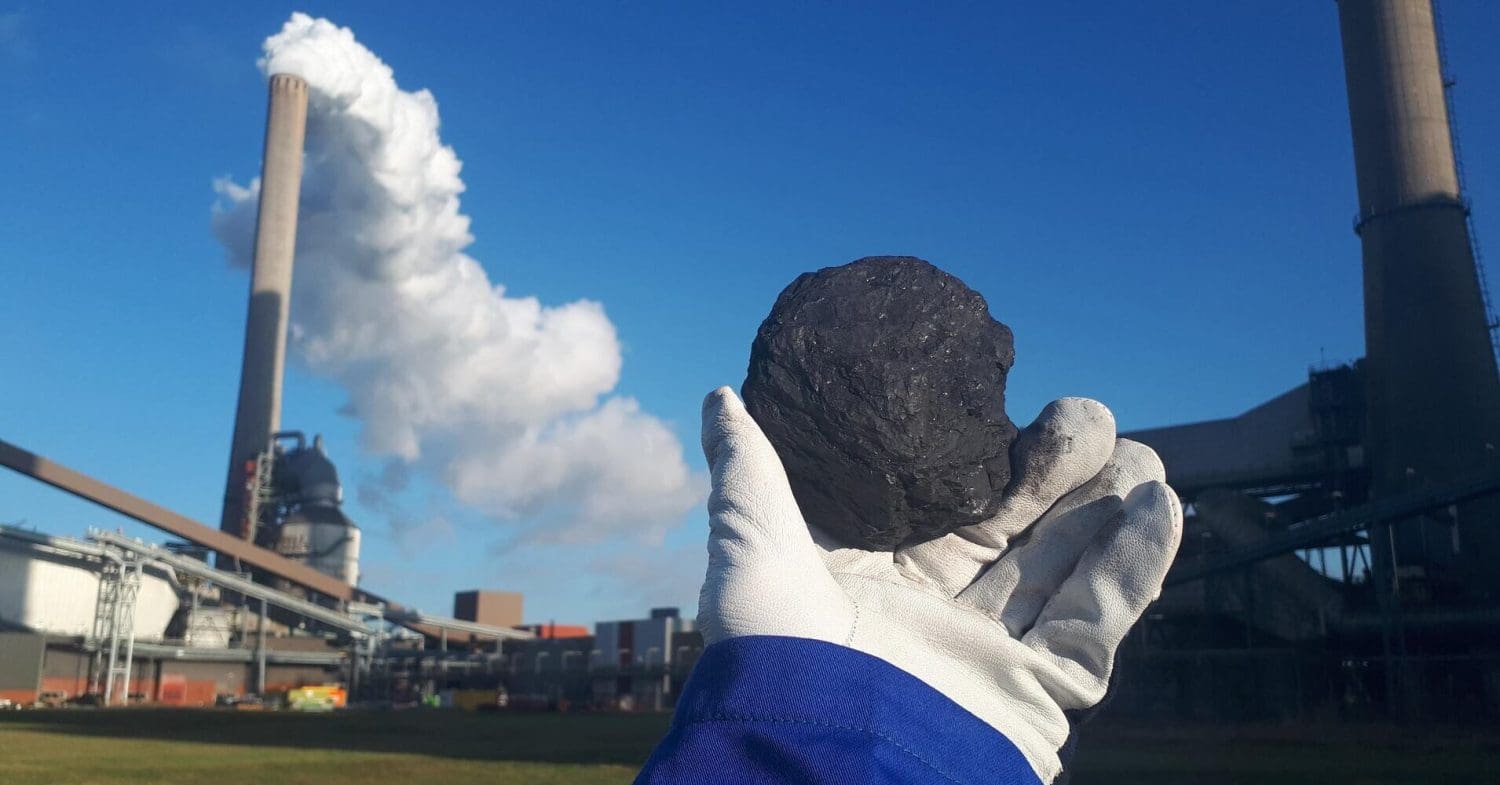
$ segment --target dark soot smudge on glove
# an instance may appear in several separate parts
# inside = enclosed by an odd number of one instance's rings
[[[801,275],[781,293],[753,343],[742,399],[782,459],[800,509],[808,521],[852,546],[883,550],[936,538],[959,527],[979,522],[993,514],[1010,476],[1009,448],[1017,433],[1004,408],[1005,379],[1015,357],[1011,330],[991,317],[984,298],[955,277],[915,257],[871,257]]]

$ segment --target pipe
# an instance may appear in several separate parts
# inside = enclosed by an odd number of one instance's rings
[[[193,559],[169,552],[162,548],[112,532],[91,528],[88,535],[96,541],[133,554],[136,558],[174,566],[183,573],[194,575],[245,597],[261,599],[305,618],[356,634],[371,635],[377,633],[374,629],[348,614],[226,572],[214,569]]]
[[[258,626],[257,657],[257,693],[263,696],[266,692],[266,645],[267,603],[265,599],[260,598],[260,614]]]

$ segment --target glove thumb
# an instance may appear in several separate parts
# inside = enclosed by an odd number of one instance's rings
[[[853,620],[852,605],[827,570],[798,507],[784,469],[772,445],[731,388],[722,387],[707,395],[703,405],[702,445],[713,478],[708,507],[710,521],[709,564],[700,604],[700,623],[708,641],[748,634],[778,634],[841,642]]]

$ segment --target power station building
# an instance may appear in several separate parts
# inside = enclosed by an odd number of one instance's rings
[[[1366,357],[1353,365],[1315,369],[1306,383],[1237,417],[1125,434],[1157,449],[1189,514],[1183,545],[1164,594],[1122,653],[1122,695],[1117,710],[1184,716],[1286,717],[1319,711],[1417,718],[1500,718],[1500,539],[1500,383],[1482,271],[1476,260],[1455,148],[1438,24],[1432,0],[1338,0],[1359,203],[1353,226],[1362,250]]]
[[[160,551],[161,558],[150,558],[155,546],[120,549],[108,541],[119,536],[99,531],[99,539],[79,540],[0,526],[0,696],[17,704],[56,703],[89,695],[185,706],[213,705],[217,698],[345,680],[346,656],[321,637],[294,638],[244,607],[209,605],[220,590],[204,579],[210,568],[195,570],[185,564],[201,561],[201,556]],[[261,635],[259,624],[267,625],[267,635]]]

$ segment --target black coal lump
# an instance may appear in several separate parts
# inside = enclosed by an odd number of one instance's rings
[[[871,257],[801,275],[781,293],[754,339],[742,398],[781,458],[806,521],[851,546],[883,550],[932,539],[993,515],[1010,475],[1009,450],[1017,431],[1005,412],[1004,393],[1014,354],[1012,330],[993,318],[983,297],[953,276],[915,257]]]

